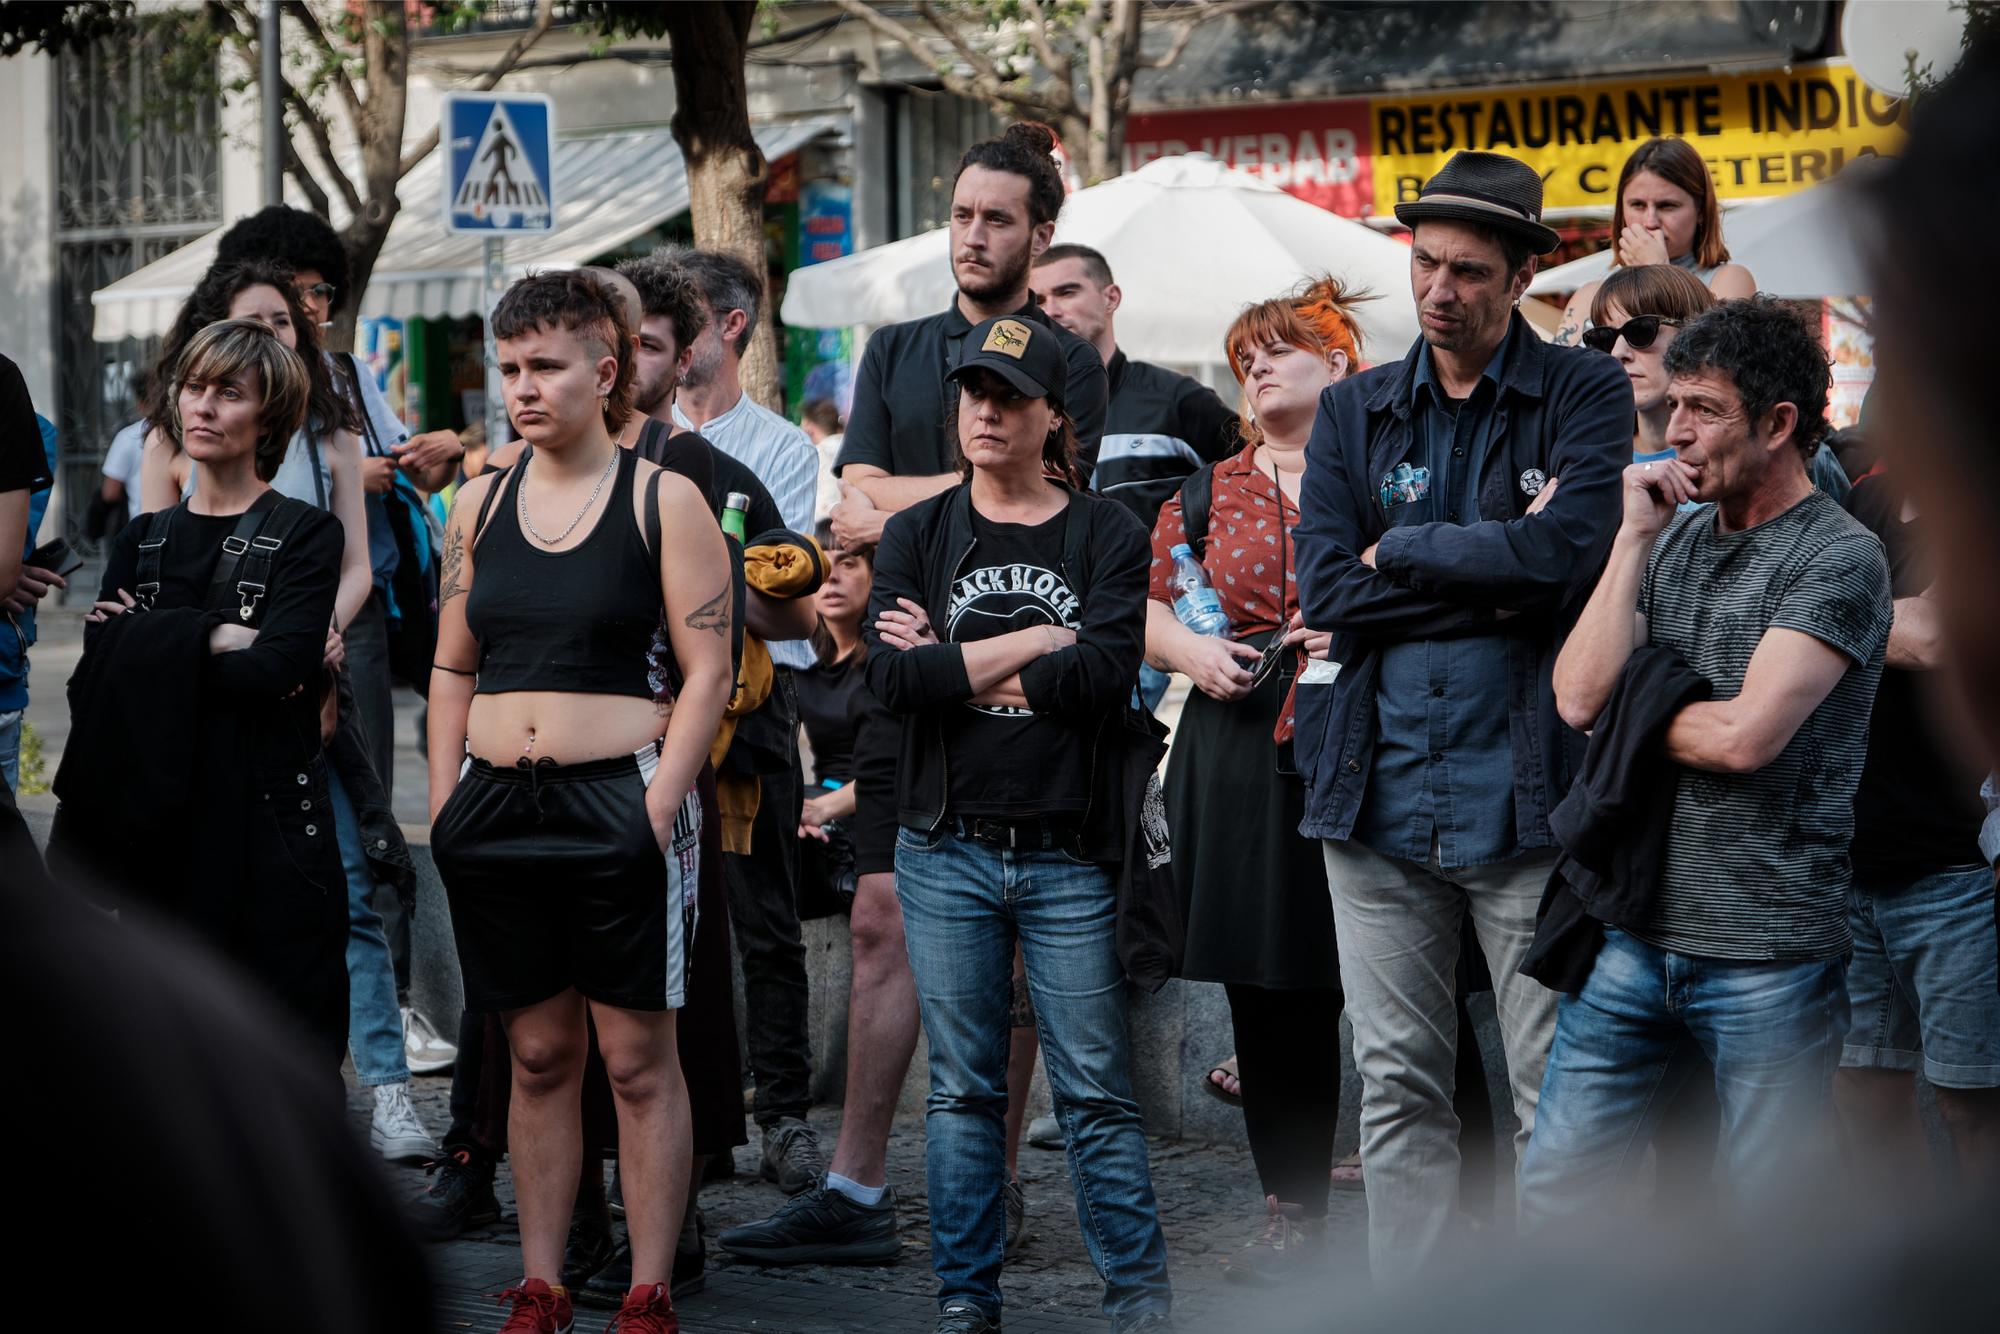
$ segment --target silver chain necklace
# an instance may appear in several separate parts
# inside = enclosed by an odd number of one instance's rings
[[[521,482],[517,489],[517,505],[520,521],[525,531],[544,546],[552,547],[559,544],[569,536],[592,508],[615,469],[619,460],[619,451],[615,446],[612,455],[585,504],[560,535],[552,538],[546,537],[537,530],[530,519],[526,504],[527,461],[523,461]]]

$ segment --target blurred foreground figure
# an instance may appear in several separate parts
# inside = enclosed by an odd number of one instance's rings
[[[327,1097],[325,1065],[301,1031],[283,1025],[221,959],[183,935],[103,916],[49,881],[18,812],[0,797],[0,897],[10,928],[0,939],[0,969],[10,1010],[37,1016],[16,1031],[14,1052],[62,1102],[64,1153],[22,1152],[10,1174],[14,1198],[38,1200],[21,1264],[50,1281],[24,1284],[10,1306],[9,1327],[40,1329],[117,1302],[198,1302],[202,1329],[389,1333],[435,1329],[428,1275],[340,1102]],[[5,1144],[48,1149],[48,1102],[42,1098],[10,1098],[0,1119]],[[115,1294],[86,1289],[80,1260]]]
[[[1967,334],[1967,315],[2000,306],[2000,267],[1977,251],[1965,221],[2000,209],[2000,41],[1969,49],[1953,78],[1919,103],[1907,152],[1886,170],[1876,192],[1878,219],[1877,343],[1880,369],[1872,396],[1880,399],[1879,451],[1907,480],[1941,556],[1937,591],[1944,615],[1947,653],[1962,682],[1986,684],[1965,692],[1987,763],[2000,762],[2000,692],[1990,686],[2000,672],[2000,601],[1994,589],[2000,566],[2000,452],[1994,449],[1990,350]]]

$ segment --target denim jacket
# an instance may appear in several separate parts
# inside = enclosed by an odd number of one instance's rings
[[[1629,382],[1614,359],[1585,349],[1552,348],[1517,313],[1512,320],[1487,467],[1479,482],[1480,514],[1513,516],[1463,525],[1438,522],[1390,529],[1380,495],[1382,480],[1411,452],[1413,391],[1423,345],[1417,342],[1401,362],[1374,367],[1324,390],[1307,451],[1297,548],[1299,593],[1306,625],[1332,633],[1331,660],[1341,666],[1331,682],[1299,682],[1295,753],[1309,791],[1302,835],[1348,839],[1367,788],[1376,742],[1376,694],[1383,643],[1501,632],[1509,635],[1508,688],[1517,832],[1526,846],[1548,844],[1547,819],[1581,760],[1583,740],[1557,714],[1551,680],[1555,655],[1600,572],[1621,515],[1620,476],[1630,454],[1634,404]],[[1537,473],[1562,484],[1544,511],[1528,516]],[[1360,553],[1378,542],[1376,569],[1361,564]]]

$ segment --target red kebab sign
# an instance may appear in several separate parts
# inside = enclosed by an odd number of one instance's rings
[[[1124,169],[1131,172],[1156,158],[1201,151],[1314,204],[1349,218],[1373,214],[1375,190],[1367,153],[1369,111],[1366,101],[1346,100],[1137,114],[1128,119]]]

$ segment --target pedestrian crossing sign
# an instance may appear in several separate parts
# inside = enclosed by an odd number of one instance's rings
[[[553,147],[554,115],[550,99],[539,94],[447,94],[440,112],[440,148],[444,154],[444,217],[448,231],[496,234],[543,233],[554,230]]]

